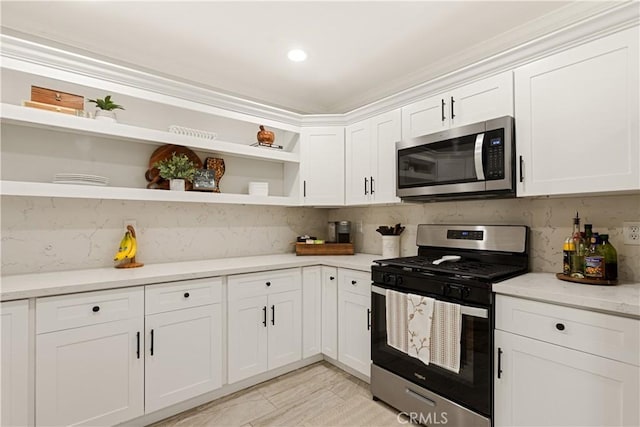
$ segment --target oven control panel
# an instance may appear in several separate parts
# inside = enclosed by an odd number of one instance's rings
[[[481,241],[484,237],[484,230],[453,230],[449,229],[447,232],[447,239],[466,240],[477,240]]]

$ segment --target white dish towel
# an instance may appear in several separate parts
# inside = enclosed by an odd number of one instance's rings
[[[462,314],[461,315],[460,305],[441,301],[435,301],[432,330],[431,349],[431,363],[459,374],[460,366],[460,362]]]
[[[417,358],[427,365],[430,363],[431,355],[431,347],[432,321],[435,299],[412,294],[407,294],[407,323],[408,355]]]
[[[386,304],[385,308],[386,314],[387,344],[392,347],[404,353],[407,353],[407,294],[386,289]]]

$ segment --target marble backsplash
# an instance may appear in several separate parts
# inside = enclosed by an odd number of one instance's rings
[[[114,265],[112,260],[124,231],[124,220],[136,220],[139,249],[137,260],[146,263],[169,262],[293,252],[296,236],[309,233],[317,234],[325,232],[327,211],[322,209],[261,206],[227,205],[72,199],[15,197],[3,196],[1,210],[2,241],[1,245],[2,275],[106,267]]]
[[[561,272],[563,240],[572,232],[572,219],[578,210],[583,224],[592,223],[595,231],[610,234],[610,240],[618,252],[620,278],[627,281],[640,282],[640,246],[623,245],[622,231],[623,221],[640,221],[640,195],[618,196],[513,199],[412,204],[406,204],[384,207],[340,208],[329,211],[329,221],[346,220],[352,221],[354,245],[357,252],[382,254],[381,236],[375,230],[380,225],[392,225],[400,222],[407,227],[401,236],[401,256],[416,255],[416,225],[421,223],[458,224],[513,224],[530,226],[530,252],[531,256],[530,269],[536,272]],[[358,228],[358,222],[362,222],[362,233]]]
[[[333,209],[291,208],[264,206],[223,205],[45,198],[3,196],[1,208],[1,242],[2,275],[104,267],[113,265],[111,260],[121,238],[125,219],[136,219],[140,247],[139,260],[146,263],[155,263],[294,252],[293,243],[298,235],[311,234],[326,238],[328,220],[350,220],[353,224],[353,237],[357,252],[381,254],[381,236],[374,230],[380,225],[391,225],[399,222],[407,227],[401,238],[401,256],[415,255],[416,225],[420,223],[452,223],[521,224],[531,227],[531,270],[539,272],[560,272],[562,244],[571,231],[571,219],[578,210],[583,223],[593,223],[595,231],[607,232],[619,255],[620,278],[640,283],[640,246],[623,245],[622,222],[627,221],[640,221],[640,195],[574,198],[548,198],[450,202]],[[362,222],[362,232],[358,232],[358,222]]]

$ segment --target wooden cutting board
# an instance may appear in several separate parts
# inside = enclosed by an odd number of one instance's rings
[[[354,247],[352,243],[334,243],[314,244],[298,243],[296,245],[296,255],[300,256],[303,255],[354,255]]]
[[[197,169],[201,169],[203,164],[199,157],[190,149],[186,147],[177,145],[168,144],[158,147],[152,154],[149,161],[149,168],[145,174],[145,177],[148,182],[147,188],[169,189],[169,181],[162,178],[159,174],[159,170],[153,166],[156,163],[163,160],[171,158],[174,152],[178,155],[185,154],[194,164]],[[186,182],[186,190],[191,190],[193,185],[189,182]]]

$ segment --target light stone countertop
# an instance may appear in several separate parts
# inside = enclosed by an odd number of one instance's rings
[[[219,259],[144,265],[144,267],[129,269],[104,268],[4,276],[0,282],[0,300],[4,301],[64,294],[117,288],[193,279],[307,266],[322,265],[366,271],[370,271],[370,267],[374,260],[381,259],[381,255],[362,254],[335,256],[297,256],[293,254],[276,254],[259,256],[224,258]]]
[[[145,265],[141,268],[128,269],[103,268],[7,276],[1,277],[0,288],[0,300],[3,301],[152,284],[183,280],[319,265],[353,269],[368,272],[374,260],[381,259],[382,255],[358,254],[351,256],[297,256],[293,254],[267,255]],[[573,283],[558,280],[553,273],[529,273],[493,285],[493,291],[497,293],[575,307],[640,318],[640,284],[630,283],[613,286],[596,286]]]
[[[607,286],[591,285],[562,281],[556,278],[554,273],[529,273],[493,285],[493,291],[497,293],[575,307],[631,317],[640,318],[640,283],[624,283],[613,286]]]

